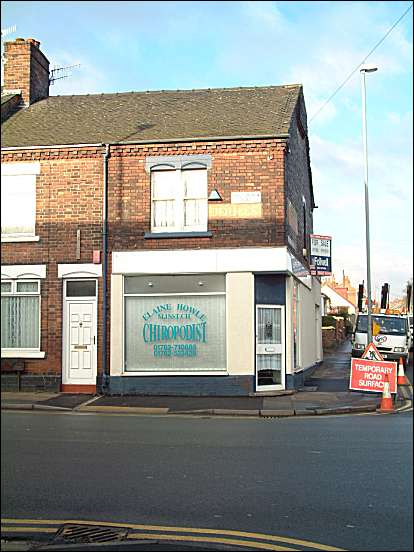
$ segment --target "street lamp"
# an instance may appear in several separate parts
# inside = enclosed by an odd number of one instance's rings
[[[368,184],[368,166],[367,143],[366,105],[366,94],[365,77],[366,73],[376,72],[378,68],[376,66],[364,64],[360,67],[362,90],[362,113],[363,135],[364,159],[364,172],[365,194],[365,206],[366,228],[366,251],[367,273],[367,287],[368,309],[367,332],[367,344],[372,343],[372,309],[371,286],[370,248],[369,223],[369,207]]]

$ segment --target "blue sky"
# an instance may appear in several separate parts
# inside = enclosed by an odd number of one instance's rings
[[[270,85],[303,83],[308,114],[311,161],[315,198],[318,207],[314,215],[314,232],[333,237],[333,271],[339,279],[344,269],[356,285],[365,278],[365,223],[360,76],[358,71],[319,114],[313,117],[320,107],[361,62],[411,4],[405,1],[333,2],[322,1],[168,2],[82,2],[22,2],[4,1],[1,8],[2,28],[15,24],[18,30],[8,38],[31,37],[41,41],[41,48],[54,67],[81,63],[69,78],[58,81],[51,87],[51,94],[109,93],[122,91]],[[412,153],[413,89],[412,8],[367,61],[379,66],[379,71],[367,76],[367,99],[372,289],[378,294],[384,281],[390,284],[391,296],[400,296],[413,272],[413,158]]]

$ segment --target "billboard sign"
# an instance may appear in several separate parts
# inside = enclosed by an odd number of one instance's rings
[[[332,239],[330,236],[310,235],[310,267],[312,275],[326,276],[332,274],[331,257],[331,243]]]

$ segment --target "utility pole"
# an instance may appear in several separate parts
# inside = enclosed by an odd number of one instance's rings
[[[364,65],[360,67],[362,90],[362,114],[363,136],[364,160],[364,173],[365,195],[365,208],[366,230],[366,252],[367,274],[367,290],[368,308],[367,331],[367,344],[372,343],[372,309],[371,286],[370,244],[369,225],[369,206],[368,183],[368,164],[367,141],[366,107],[366,97],[365,74],[378,70],[375,66]]]

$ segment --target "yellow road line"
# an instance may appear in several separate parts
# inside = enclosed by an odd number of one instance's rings
[[[55,524],[60,525],[65,524],[95,525],[126,528],[140,530],[191,533],[199,533],[259,539],[296,545],[300,545],[323,551],[328,551],[341,552],[343,549],[308,541],[281,536],[247,532],[232,530],[182,527],[149,525],[109,522],[105,522],[78,520],[41,520],[19,519],[2,519],[0,523],[31,523],[41,525],[48,525]]]
[[[298,549],[289,548],[285,546],[280,546],[269,544],[252,541],[212,537],[189,536],[179,535],[170,535],[151,533],[137,533],[132,535],[128,535],[128,539],[154,539],[176,541],[194,542],[213,543],[242,546],[251,548],[255,548],[264,550],[285,551],[295,551]]]
[[[54,533],[56,532],[56,528],[34,527],[3,527],[2,525],[2,529],[1,527],[2,532],[11,532],[15,533],[20,532],[32,532],[41,533],[39,532],[46,533]]]

